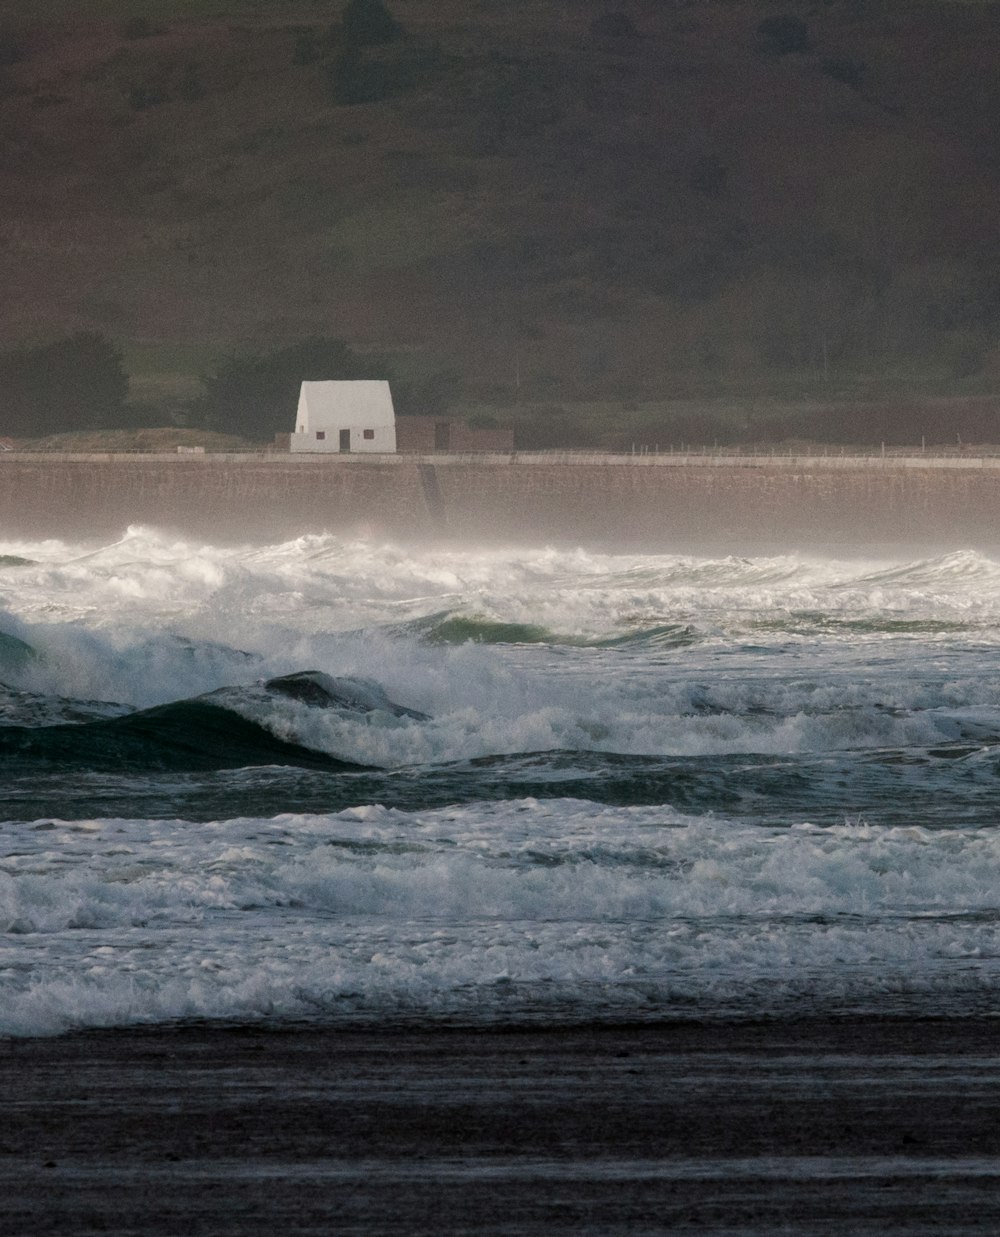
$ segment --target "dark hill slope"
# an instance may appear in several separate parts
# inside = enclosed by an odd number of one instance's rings
[[[23,27],[8,0],[0,124],[0,331],[6,344],[95,327],[126,343],[224,348],[253,340],[269,345],[316,332],[414,355],[416,365],[454,365],[472,382],[556,397],[659,392],[669,385],[887,371],[911,378],[989,383],[1000,322],[998,6],[987,4],[839,2],[807,5],[630,3],[635,37],[594,34],[591,24],[607,7],[570,0],[400,0],[392,7],[407,37],[351,57],[334,29],[340,6],[255,2],[201,20],[198,4],[147,4],[148,27],[88,19],[85,9],[65,2]],[[756,32],[762,17],[795,13],[807,23],[809,50],[781,55]]]

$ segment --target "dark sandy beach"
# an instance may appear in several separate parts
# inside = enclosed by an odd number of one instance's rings
[[[0,1155],[0,1231],[6,1234],[467,1233],[983,1233],[1000,1231],[1000,1064],[993,1021],[874,1021],[503,1030],[261,1029],[189,1027],[93,1033],[0,1043],[4,1103]]]

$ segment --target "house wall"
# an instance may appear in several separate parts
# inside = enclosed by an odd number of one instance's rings
[[[375,380],[332,381],[304,381],[301,385],[294,430],[289,437],[289,449],[293,452],[336,454],[346,450],[352,453],[393,453],[396,449],[394,414],[389,383]],[[349,446],[342,446],[342,434],[349,433]]]
[[[303,433],[289,434],[289,449],[293,452],[326,453],[340,453],[342,449],[340,444],[342,428],[350,432],[350,453],[393,453],[397,450],[395,430],[390,426],[359,425],[335,426]]]

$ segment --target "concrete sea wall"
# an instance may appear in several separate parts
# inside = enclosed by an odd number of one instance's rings
[[[494,544],[512,542],[662,550],[744,553],[780,549],[874,551],[896,547],[935,550],[961,548],[1000,549],[1000,459],[972,457],[901,457],[550,456],[536,455],[322,457],[303,455],[70,455],[11,453],[0,455],[0,538],[117,536],[133,523],[151,525],[206,539],[268,541],[327,530],[345,535]]]

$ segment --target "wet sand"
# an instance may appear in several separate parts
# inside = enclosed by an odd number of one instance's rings
[[[1000,1230],[1000,1024],[986,1021],[872,1021],[514,1030],[256,1029],[196,1027],[106,1032],[0,1043],[0,1230],[8,1236],[50,1234],[604,1233],[849,1234],[994,1233]]]

